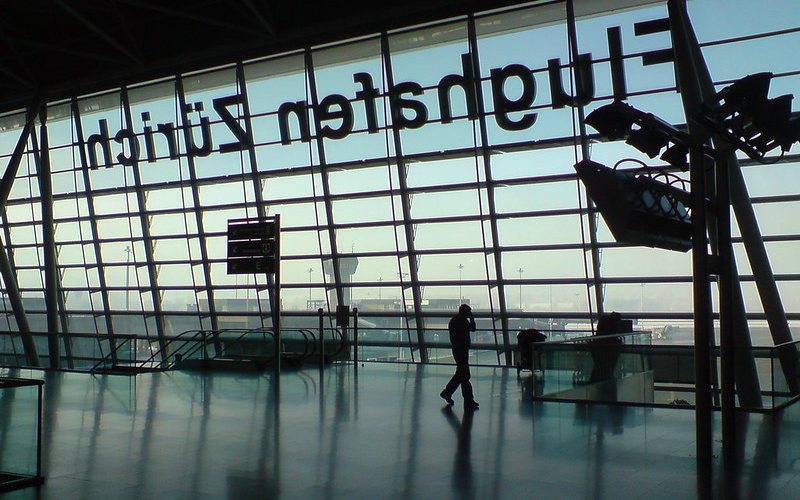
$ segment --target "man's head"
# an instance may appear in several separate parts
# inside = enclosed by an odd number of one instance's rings
[[[468,316],[471,312],[471,308],[470,306],[466,304],[462,304],[459,308],[459,315],[466,316]]]

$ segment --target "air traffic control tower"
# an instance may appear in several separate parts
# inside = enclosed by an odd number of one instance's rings
[[[343,289],[343,305],[347,305],[352,306],[352,288],[350,285],[352,282],[352,276],[355,274],[358,267],[358,258],[354,256],[340,256],[338,259],[340,273],[341,285]],[[330,258],[323,261],[323,269],[326,276],[326,283],[336,283],[334,275],[333,262]],[[328,299],[330,304],[336,304],[335,288],[332,288],[328,291],[329,295]]]

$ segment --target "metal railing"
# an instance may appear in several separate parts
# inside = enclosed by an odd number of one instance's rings
[[[235,359],[251,361],[264,368],[274,361],[274,332],[270,329],[251,329],[233,328],[220,330],[189,330],[167,340],[164,350],[159,350],[156,339],[141,336],[120,334],[104,336],[74,333],[60,336],[63,370],[94,373],[130,373],[186,367],[193,360]],[[641,399],[658,404],[681,402],[692,405],[694,401],[694,350],[690,345],[655,345],[634,340],[648,338],[641,332],[619,334],[623,346],[602,348],[585,330],[542,330],[549,338],[539,346],[543,353],[543,381],[536,397],[546,397],[557,385],[551,380],[555,370],[579,370],[576,381],[590,378],[592,367],[591,351],[616,349],[627,368],[637,356],[639,366],[648,366],[637,373],[651,372],[654,396]],[[790,384],[784,367],[787,356],[800,362],[800,340],[774,346],[752,348],[764,404],[754,410],[782,408],[800,399],[796,384]],[[368,361],[419,362],[415,354],[420,347],[417,337],[400,328],[358,327],[358,344],[361,359]],[[282,359],[298,364],[319,361],[319,329],[283,329],[281,352]],[[470,363],[477,365],[502,366],[503,347],[495,343],[492,329],[479,329],[473,335]],[[343,332],[337,328],[322,328],[325,339],[325,362],[353,359],[355,343],[351,335],[345,343]],[[427,328],[424,346],[429,351],[431,363],[453,363],[447,328]],[[18,332],[1,332],[0,337],[0,366],[28,366]],[[41,365],[48,367],[46,332],[34,332],[34,340],[41,349]],[[719,351],[712,348],[712,365],[719,365]],[[719,390],[712,382],[712,395],[717,403]],[[70,341],[71,350],[63,349],[65,341]]]
[[[61,365],[61,370],[94,373],[131,373],[172,369],[193,360],[236,359],[242,360],[249,359],[265,367],[274,361],[275,335],[273,329],[257,328],[253,329],[231,328],[218,330],[188,330],[167,338],[162,348],[156,339],[144,336],[124,334],[104,335],[72,333],[59,336]],[[315,357],[319,351],[319,332],[311,329],[282,329],[281,359],[300,364]],[[29,367],[28,359],[22,348],[21,337],[18,332],[0,332],[0,366]],[[347,346],[342,331],[334,328],[326,328],[323,333],[326,338],[326,359],[344,359]],[[50,368],[46,332],[32,332],[33,338],[39,348],[41,368]]]
[[[646,331],[602,337],[585,337],[561,341],[534,343],[534,360],[532,382],[535,386],[532,392],[534,399],[638,404],[643,405],[664,405],[694,407],[694,346],[652,345]],[[800,341],[793,341],[775,346],[751,348],[761,389],[762,406],[745,406],[737,399],[737,407],[753,411],[774,411],[785,407],[800,399],[800,395],[787,378],[785,361],[788,356],[800,361]],[[720,354],[719,348],[711,349],[712,373],[719,373]],[[719,383],[712,381],[712,406],[719,408]],[[618,343],[607,343],[609,338],[618,338]],[[800,374],[794,374],[795,380],[800,381]]]
[[[231,328],[218,330],[189,330],[168,339],[162,348],[154,351],[145,359],[120,356],[123,352],[139,352],[138,348],[130,346],[142,339],[128,338],[125,343],[119,345],[91,368],[89,372],[137,372],[167,370],[191,366],[193,361],[200,361],[204,363],[217,360],[251,362],[263,370],[274,361],[276,336],[274,330],[266,328],[244,329]],[[314,357],[318,351],[317,333],[308,329],[282,329],[281,359],[296,364],[300,364]],[[345,348],[342,332],[337,329],[329,329],[332,345],[326,350],[330,358],[338,358]]]

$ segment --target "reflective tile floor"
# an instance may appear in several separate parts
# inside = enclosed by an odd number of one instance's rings
[[[264,498],[303,499],[509,499],[526,498],[549,499],[675,499],[696,498],[694,412],[681,408],[652,409],[532,402],[526,399],[526,383],[518,381],[515,370],[474,368],[473,379],[480,410],[465,413],[459,399],[449,412],[437,394],[452,373],[452,367],[366,363],[355,374],[351,364],[326,368],[323,381],[317,368],[284,372],[277,391],[271,374],[252,374],[176,372],[125,377],[24,371],[10,374],[46,379],[44,440],[45,486],[7,493],[3,499],[241,499]],[[744,415],[739,426],[742,436],[741,467],[723,495],[717,480],[715,497],[800,499],[800,407],[799,403],[778,416]]]

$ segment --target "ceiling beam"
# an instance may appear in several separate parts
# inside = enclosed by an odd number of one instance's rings
[[[238,32],[251,36],[260,36],[263,34],[257,30],[247,28],[241,25],[233,24],[188,12],[184,10],[172,9],[159,4],[155,4],[139,0],[117,0],[121,3],[140,8],[152,10],[162,14],[187,20],[195,21],[209,25],[219,27]]]
[[[6,41],[21,45],[25,45],[37,49],[42,49],[46,51],[54,51],[100,61],[122,64],[121,59],[92,52],[69,48],[66,43],[56,44],[45,43],[29,39],[13,37],[5,35],[3,37]],[[21,55],[23,58],[28,55],[32,55],[35,53],[27,54],[21,54],[15,52],[17,55]]]
[[[21,85],[14,88],[18,88],[29,89],[35,86],[33,82],[26,80],[15,72],[5,67],[4,65],[0,64],[0,73],[17,82]],[[8,82],[4,82],[5,84],[10,83]]]
[[[118,42],[115,38],[108,34],[93,22],[62,0],[54,0],[56,4],[66,11],[76,19],[82,23],[98,36],[109,44],[137,65],[141,65],[143,60]]]
[[[274,17],[271,13],[271,4],[262,0],[258,4],[263,6],[264,12],[250,0],[241,0],[249,12],[253,14],[266,31],[270,38],[276,38],[277,32],[274,21]]]
[[[140,60],[145,60],[142,54],[140,40],[135,37],[131,30],[128,18],[124,14],[120,8],[117,0],[110,0],[110,4],[115,14],[121,30],[123,31],[128,43],[128,46],[134,51]]]

